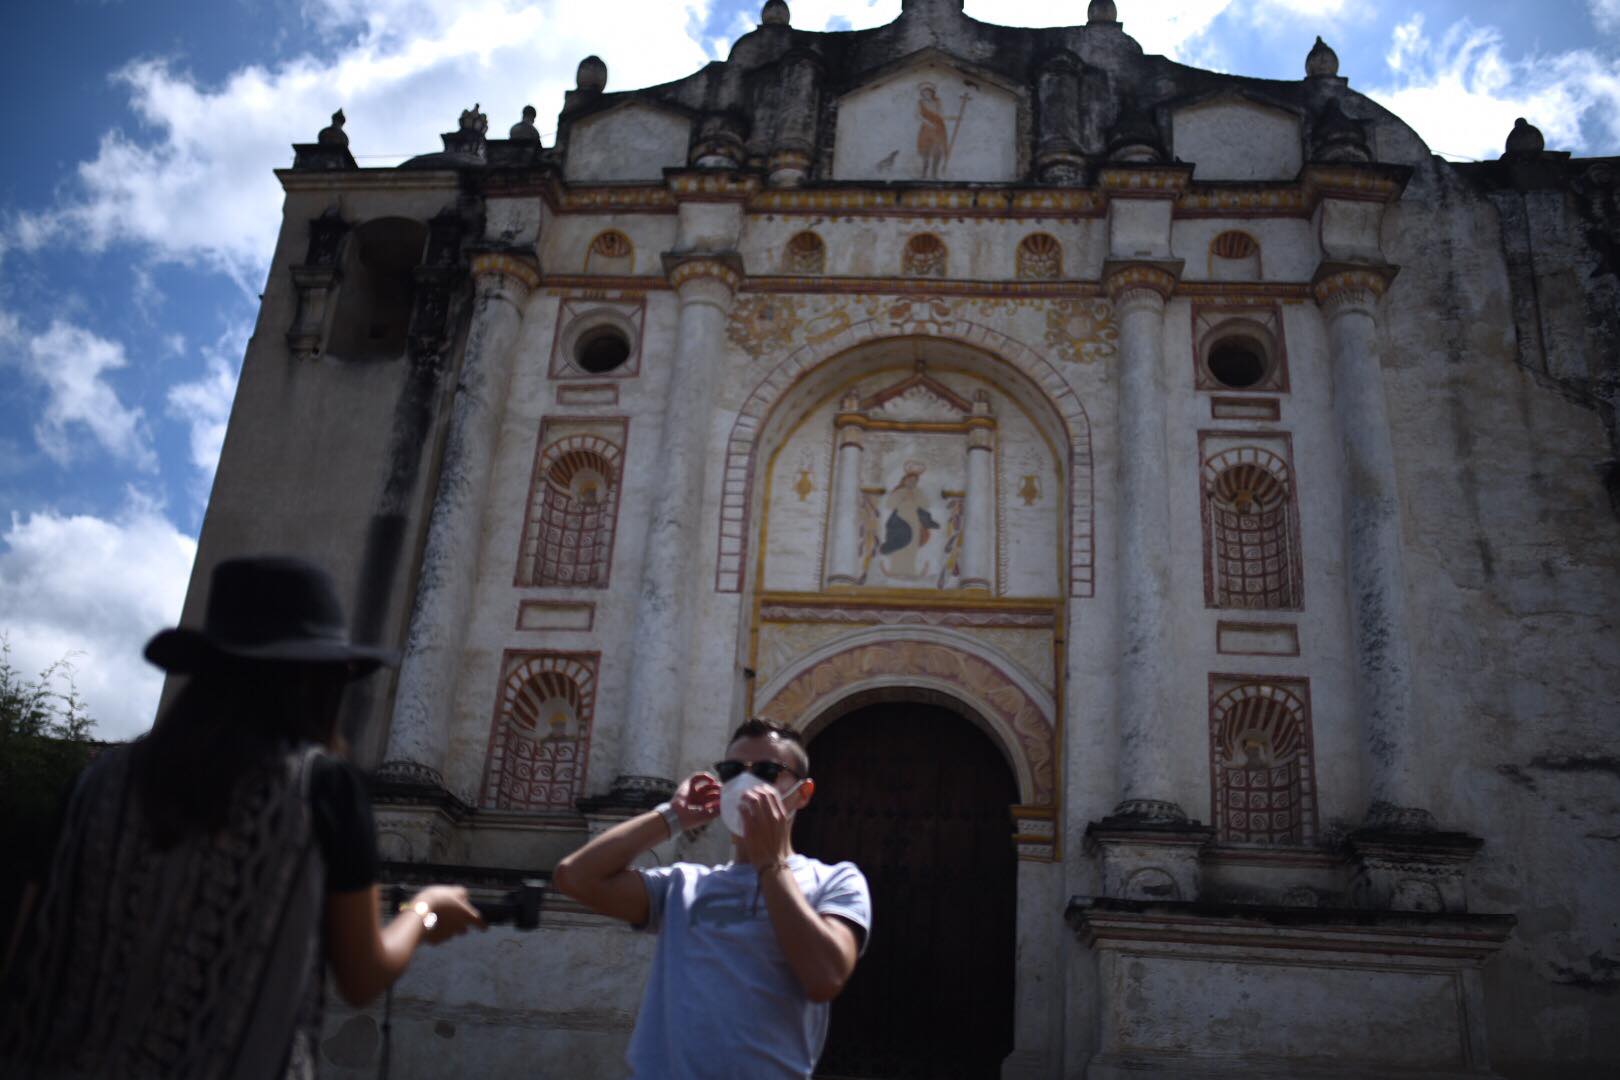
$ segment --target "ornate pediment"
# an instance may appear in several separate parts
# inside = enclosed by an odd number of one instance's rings
[[[927,373],[926,366],[921,361],[911,376],[859,401],[858,410],[873,419],[912,423],[942,423],[959,424],[974,412],[973,404]]]

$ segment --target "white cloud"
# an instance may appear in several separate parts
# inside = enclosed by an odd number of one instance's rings
[[[1393,85],[1369,89],[1367,93],[1411,125],[1437,153],[1484,160],[1499,156],[1516,117],[1525,117],[1544,132],[1549,148],[1577,151],[1588,149],[1581,123],[1590,116],[1606,124],[1610,135],[1620,140],[1620,78],[1612,63],[1586,48],[1553,55],[1528,55],[1515,61],[1506,58],[1502,33],[1496,27],[1479,27],[1465,20],[1453,24],[1437,41],[1426,32],[1422,15],[1416,15],[1395,28],[1386,60],[1395,77]]]
[[[1613,32],[1620,31],[1620,0],[1589,0],[1592,18],[1594,23],[1599,30],[1606,32]]]
[[[200,379],[173,385],[167,393],[168,414],[189,425],[191,463],[201,474],[198,486],[198,495],[205,503],[219,459],[237,385],[240,361],[245,352],[251,326],[240,326],[228,331],[214,345],[203,350],[206,372]]]
[[[23,518],[14,514],[0,544],[0,630],[9,635],[13,665],[29,676],[66,657],[73,665],[76,685],[97,725],[96,738],[127,739],[150,727],[161,691],[162,674],[140,656],[145,642],[154,632],[178,621],[196,550],[195,541],[177,530],[152,503],[132,495],[129,506],[114,519],[40,511]]]
[[[38,446],[57,463],[66,465],[83,455],[81,431],[86,431],[103,449],[132,467],[145,471],[156,470],[157,462],[142,408],[127,408],[104,376],[129,365],[122,345],[99,336],[85,328],[57,319],[43,333],[27,333],[15,317],[0,311],[0,358],[18,367],[28,378],[44,387],[48,395],[33,429]]]
[[[330,32],[348,35],[329,62],[303,56],[273,67],[251,65],[208,87],[164,61],[137,61],[115,75],[142,127],[103,134],[96,157],[80,164],[72,192],[52,208],[14,216],[4,243],[32,251],[48,244],[77,243],[98,251],[117,243],[132,243],[158,260],[205,261],[229,272],[252,294],[279,231],[281,191],[271,170],[291,163],[290,143],[312,141],[335,107],[345,108],[352,151],[369,166],[439,149],[438,133],[453,129],[460,110],[478,100],[491,118],[492,133],[503,133],[529,102],[545,116],[555,115],[579,59],[594,51],[608,62],[615,87],[646,85],[690,74],[708,60],[689,30],[708,10],[709,0],[620,0],[607,24],[600,6],[554,0],[325,0],[312,8]]]

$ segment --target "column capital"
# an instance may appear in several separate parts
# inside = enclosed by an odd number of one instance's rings
[[[487,251],[473,254],[470,261],[470,271],[479,288],[493,287],[504,282],[509,282],[519,287],[524,297],[540,285],[540,274],[532,259],[507,252],[495,252]]]
[[[710,303],[722,308],[727,308],[746,278],[741,257],[734,252],[714,253],[679,253],[669,252],[662,256],[664,270],[668,280],[684,302]]]
[[[1313,280],[1313,296],[1329,318],[1342,313],[1355,311],[1373,315],[1378,301],[1386,292],[1399,268],[1392,265],[1372,265],[1358,266],[1323,262]]]
[[[1184,263],[1180,260],[1117,260],[1109,259],[1103,266],[1103,286],[1113,304],[1118,305],[1134,294],[1143,293],[1155,295],[1161,303],[1168,300],[1175,292]]]

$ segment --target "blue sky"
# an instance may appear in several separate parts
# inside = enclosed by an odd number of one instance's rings
[[[759,4],[734,0],[300,0],[63,0],[5,5],[0,30],[13,45],[0,107],[12,149],[0,161],[0,625],[18,665],[31,672],[67,656],[104,737],[130,737],[150,724],[160,680],[138,657],[146,636],[177,619],[237,374],[279,222],[280,192],[271,170],[290,163],[290,142],[310,140],[336,107],[345,107],[354,152],[364,165],[385,165],[436,147],[462,109],[478,101],[501,131],[531,102],[547,135],[579,58],[595,51],[610,64],[610,88],[630,88],[682,76],[718,56],[755,22]],[[1551,147],[1588,155],[1620,155],[1620,0],[1411,0],[1117,0],[1124,27],[1148,49],[1192,64],[1261,77],[1297,79],[1314,35],[1323,34],[1341,56],[1341,73],[1411,122],[1435,150],[1460,158],[1493,158],[1518,114],[1541,126]],[[792,22],[812,30],[880,26],[898,15],[900,0],[798,0]],[[1033,26],[1084,21],[1084,0],[968,0],[968,14],[988,22]]]

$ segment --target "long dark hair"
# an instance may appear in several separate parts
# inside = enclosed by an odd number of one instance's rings
[[[294,745],[311,742],[336,745],[338,710],[346,673],[341,665],[232,661],[193,675],[151,730],[134,744],[132,766],[135,792],[159,848],[168,848],[193,834],[216,832],[227,826],[234,791],[247,776],[273,768]]]

